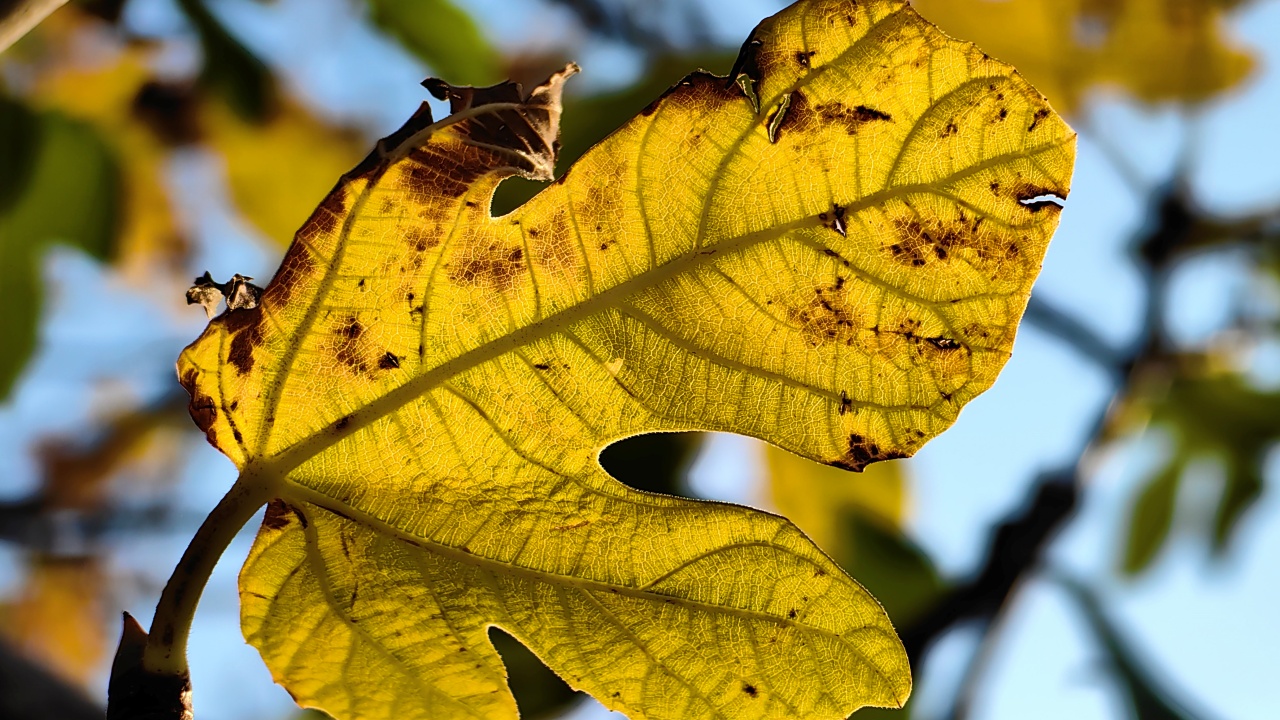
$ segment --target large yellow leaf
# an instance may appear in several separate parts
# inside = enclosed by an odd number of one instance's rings
[[[906,656],[880,606],[787,520],[746,508],[639,493],[611,479],[596,462],[599,451],[617,438],[658,430],[711,429],[751,434],[813,459],[851,469],[911,453],[954,421],[961,406],[992,383],[1004,362],[1059,211],[1044,195],[1067,196],[1075,136],[1023,79],[968,44],[949,40],[900,1],[807,0],[762,23],[743,50],[741,83],[695,73],[584,156],[566,175],[509,216],[491,218],[488,203],[503,176],[551,180],[563,71],[525,97],[511,84],[480,90],[432,85],[452,102],[454,115],[435,124],[425,107],[340,181],[298,235],[257,307],[226,311],[179,358],[197,423],[240,468],[244,493],[275,497],[240,579],[244,634],[299,702],[345,718],[512,718],[516,709],[485,631],[494,624],[518,638],[571,684],[636,718],[842,717],[862,705],[900,706],[911,689]]]
[[[1235,0],[912,0],[915,7],[949,34],[977,42],[990,53],[1017,66],[1062,112],[1074,112],[1089,89],[1102,85],[1117,86],[1146,102],[1204,100],[1240,82],[1254,66],[1252,56],[1233,46],[1224,35],[1224,13],[1241,2]]]

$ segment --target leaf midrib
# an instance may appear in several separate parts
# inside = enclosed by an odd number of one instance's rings
[[[819,228],[822,224],[818,218],[810,216],[799,220],[717,242],[712,249],[696,250],[639,274],[559,312],[531,323],[461,354],[424,372],[346,416],[343,428],[326,427],[290,446],[273,456],[258,460],[257,464],[270,475],[282,477],[344,438],[411,403],[446,380],[515,349],[545,338],[603,310],[617,306],[628,297],[717,259],[720,255],[743,251],[759,243],[777,239],[794,230]],[[873,193],[847,206],[846,212],[855,213],[905,195],[934,192],[939,185],[948,185],[975,173],[1013,160],[1031,157],[1072,140],[1067,139],[1001,155],[969,167],[935,183],[896,186]],[[891,288],[895,295],[915,302],[921,300],[906,296],[901,288]]]

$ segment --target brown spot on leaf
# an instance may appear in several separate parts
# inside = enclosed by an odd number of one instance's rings
[[[379,359],[379,368],[385,370],[398,369],[400,366],[399,358],[394,354],[388,351]]]
[[[436,235],[429,234],[418,228],[410,228],[405,231],[404,240],[413,250],[420,253],[439,246],[441,240]]]
[[[335,339],[334,343],[335,355],[339,362],[358,374],[368,373],[370,367],[361,338],[365,331],[364,327],[355,316],[345,316],[339,322],[334,331]]]
[[[830,465],[855,472],[860,472],[868,465],[875,462],[891,459],[906,457],[904,453],[883,449],[876,443],[859,434],[851,434],[848,438],[848,449],[843,456],[829,462]]]
[[[1033,119],[1027,130],[1029,132],[1034,131],[1042,120],[1048,118],[1051,113],[1049,109],[1045,108],[1039,108],[1033,115]]]
[[[435,147],[428,146],[411,151],[404,165],[404,173],[411,192],[417,195],[428,197],[462,197],[476,180],[488,170],[482,163],[466,163],[465,156],[438,151]]]
[[[277,497],[269,502],[264,513],[263,526],[271,530],[281,530],[289,526],[294,517],[298,520],[302,528],[308,527],[308,522],[300,510]]]
[[[874,122],[891,121],[891,115],[862,104],[852,108],[838,102],[825,103],[815,107],[811,106],[806,95],[800,89],[791,93],[790,102],[785,115],[780,121],[778,126],[779,136],[782,132],[791,131],[802,133],[815,131],[823,127],[831,126],[843,128],[848,135],[855,135],[866,125]]]
[[[749,683],[744,683],[743,688],[743,692],[752,698],[756,698],[758,696],[758,692],[757,688],[753,685]]]
[[[922,267],[934,261],[947,261],[959,253],[972,255],[971,260],[983,263],[999,263],[1018,257],[1019,251],[1016,239],[1002,232],[984,229],[982,218],[970,219],[962,213],[949,222],[933,217],[923,218],[912,215],[893,220],[895,231],[894,241],[885,247],[895,261],[910,267]]]
[[[225,313],[218,320],[232,337],[229,344],[227,360],[241,376],[247,374],[253,369],[255,361],[253,351],[263,343],[262,328],[262,308],[258,307]]]
[[[563,276],[575,273],[582,263],[581,254],[577,243],[572,235],[566,210],[559,209],[552,215],[548,225],[538,228],[529,228],[531,262],[555,275]],[[598,207],[601,211],[608,210],[606,206],[594,204],[590,207]],[[595,187],[589,193],[598,195],[601,191]]]
[[[813,347],[832,342],[843,342],[850,345],[862,327],[860,314],[847,301],[843,281],[839,278],[835,284],[815,288],[811,299],[802,306],[787,309],[787,314],[789,319],[798,325],[807,342]]]
[[[1017,187],[1013,194],[1017,201],[1031,212],[1036,213],[1047,209],[1059,212],[1062,208],[1061,201],[1065,198],[1066,193],[1058,191],[1028,182],[1024,182]]]
[[[796,62],[803,67],[808,68],[811,66],[811,59],[816,53],[816,51],[796,51],[795,56]]]
[[[487,247],[474,252],[469,256],[460,259],[451,264],[449,278],[458,284],[487,286],[501,291],[512,288],[525,271],[524,252],[522,248],[505,248],[496,243],[491,243]]]
[[[200,391],[198,382],[199,374],[195,369],[188,369],[180,379],[180,383],[190,396],[188,407],[189,413],[198,428],[205,433],[208,441],[216,447],[215,437],[212,428],[217,419],[217,406],[213,398]]]

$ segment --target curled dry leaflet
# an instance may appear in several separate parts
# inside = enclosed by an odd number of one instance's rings
[[[487,630],[495,625],[521,641],[570,684],[633,718],[842,718],[863,705],[900,707],[911,691],[910,668],[890,620],[875,600],[786,519],[747,508],[641,493],[614,481],[596,461],[604,446],[637,433],[702,429],[749,434],[818,461],[856,471],[875,461],[910,455],[954,422],[961,407],[992,384],[1005,361],[1061,207],[1042,199],[1068,197],[1075,135],[1013,69],[936,30],[901,0],[804,0],[758,25],[728,78],[694,72],[588,152],[558,179],[553,172],[566,68],[527,94],[514,84],[468,89],[429,80],[427,89],[451,103],[451,115],[436,122],[425,105],[343,177],[298,233],[260,299],[232,302],[182,354],[177,367],[196,423],[240,471],[235,484],[198,533],[162,597],[139,665],[152,676],[185,678],[185,638],[207,573],[236,530],[266,504],[266,514],[239,581],[243,634],[298,703],[343,718],[514,718],[518,712]],[[494,189],[511,174],[553,182],[521,208],[500,218],[489,213]],[[196,303],[244,297],[234,281],[196,291]]]

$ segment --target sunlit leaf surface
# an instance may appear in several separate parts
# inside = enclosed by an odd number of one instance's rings
[[[812,459],[850,469],[911,453],[953,422],[961,406],[992,383],[1004,362],[1048,241],[1069,186],[1075,136],[1024,80],[971,46],[947,39],[901,2],[804,1],[761,25],[743,50],[739,82],[694,73],[584,156],[569,172],[511,215],[491,218],[488,203],[499,180],[513,174],[550,181],[564,72],[523,98],[510,84],[484,90],[431,86],[452,101],[454,115],[437,124],[422,110],[339,182],[298,235],[258,307],[222,314],[182,356],[178,368],[197,423],[242,470],[242,482],[265,484],[277,494],[240,578],[245,634],[297,700],[344,718],[511,718],[516,711],[486,629],[495,624],[529,647],[571,684],[635,718],[843,717],[861,705],[900,706],[911,689],[906,657],[881,607],[787,520],[754,510],[636,492],[611,479],[596,462],[600,450],[616,439],[656,430],[714,429],[755,435]]]
[[[911,0],[914,7],[950,35],[975,42],[993,56],[1013,64],[1063,112],[1075,112],[1087,91],[1098,86],[1117,86],[1143,102],[1201,101],[1239,83],[1253,67],[1253,57],[1232,44],[1224,27],[1224,13],[1242,2],[1235,0]]]

